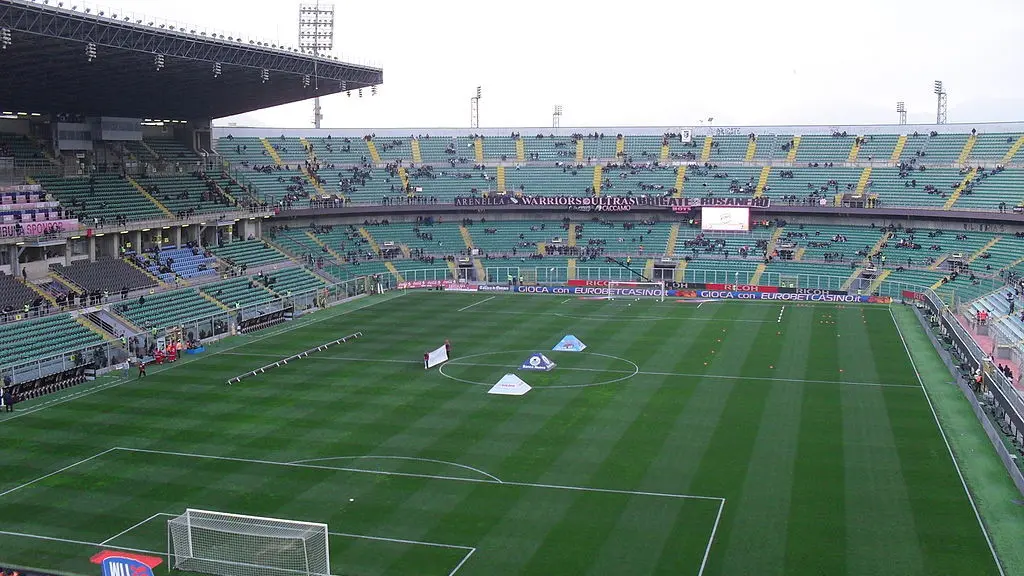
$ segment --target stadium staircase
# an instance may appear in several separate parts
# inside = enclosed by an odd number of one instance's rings
[[[309,181],[312,186],[320,196],[324,197],[328,197],[329,195],[323,187],[318,178],[308,171],[304,165],[301,170],[307,181]]]
[[[970,182],[974,179],[978,172],[978,168],[975,167],[966,175],[951,195],[947,199],[943,206],[943,210],[950,210],[959,198]]]
[[[577,258],[569,258],[567,261],[567,279],[571,280],[576,278],[577,266]]]
[[[143,196],[155,205],[160,211],[164,213],[167,218],[174,218],[173,213],[163,204],[154,197],[140,184],[133,178],[129,176],[126,176],[127,181]]]
[[[397,282],[403,282],[404,280],[403,276],[391,261],[385,261],[384,263],[385,267],[395,278]]]
[[[484,143],[483,139],[478,137],[474,141],[474,157],[477,164],[484,164]]]
[[[757,143],[756,139],[748,139],[746,151],[744,157],[744,162],[749,162],[753,161],[755,156],[757,147]]]
[[[847,278],[841,286],[841,290],[848,291],[856,280],[857,280],[866,269],[863,267],[859,267],[854,269],[850,276]]]
[[[480,258],[474,258],[473,260],[474,268],[476,272],[478,281],[486,281],[486,271]]]
[[[943,254],[932,263],[932,264],[928,266],[928,269],[932,271],[938,271],[947,258],[949,254]]]
[[[705,137],[702,148],[700,157],[700,161],[703,163],[709,161],[712,149],[713,143],[713,137],[709,135]]]
[[[661,145],[660,153],[659,157],[661,161],[668,161],[670,154],[670,147],[666,142]]]
[[[163,160],[162,156],[148,144],[145,140],[140,140],[142,141],[137,142],[150,154],[155,158],[160,159],[158,160]]]
[[[864,137],[862,136],[854,139],[854,143],[849,152],[847,160],[849,162],[856,162],[858,158],[861,148],[860,139]]]
[[[972,263],[995,246],[1001,239],[1002,241],[1002,236],[996,236],[991,239],[983,246],[971,255],[967,260],[968,264]]]
[[[496,170],[496,179],[497,187],[498,191],[502,192],[506,192],[506,180],[505,165],[499,165]]]
[[[315,234],[310,231],[306,231],[305,233],[310,239],[327,252],[334,260],[340,263],[345,260],[333,249],[324,242]],[[379,252],[375,250],[375,253],[379,254]]]
[[[358,227],[358,231],[363,238],[367,241],[373,251],[375,255],[379,256],[381,252],[379,245],[368,229],[362,226]]]
[[[520,137],[515,139],[516,157],[518,162],[526,162],[525,145],[524,140]]]
[[[537,242],[536,247],[537,248],[536,253],[540,255],[544,255],[545,254],[546,244],[545,242]]]
[[[1001,164],[1005,165],[1012,161],[1015,156],[1022,147],[1024,147],[1024,136],[1020,136],[1011,146],[1007,153],[1002,157]]]
[[[665,256],[670,258],[674,256],[676,245],[680,231],[680,223],[674,222],[670,228],[665,251]]]
[[[366,143],[367,149],[370,156],[372,160],[375,165],[379,165],[383,163],[379,152],[374,142],[370,139],[363,139]]]
[[[280,156],[273,146],[267,138],[260,138],[260,141],[266,151],[268,156],[274,161],[275,165],[279,166],[283,166],[283,162]]]
[[[752,285],[758,285],[762,276],[766,270],[767,265],[762,262],[758,264],[751,278],[749,283]]]
[[[795,135],[792,140],[793,144],[787,153],[786,162],[794,162],[796,159],[801,140],[801,136]]]
[[[567,246],[571,247],[575,247],[577,244],[577,225],[574,223],[570,223],[569,226],[568,231]]]
[[[685,259],[678,262],[674,271],[673,278],[674,282],[683,282],[685,277],[685,271],[689,262]]]
[[[603,179],[602,177],[603,173],[603,169],[601,165],[597,164],[594,168],[592,181],[593,189],[595,196],[600,196],[601,192],[602,185]]]
[[[892,152],[890,156],[890,161],[895,162],[899,162],[900,158],[905,147],[908,139],[907,135],[903,134],[904,135],[900,135]]]
[[[226,311],[230,311],[230,309],[227,305],[204,291],[200,290],[198,294],[211,303]]]
[[[449,271],[453,279],[457,279],[459,276],[458,271],[458,267],[455,261],[451,259],[447,259],[447,264]]]
[[[794,260],[798,261],[802,261],[806,252],[806,247],[799,247],[796,251],[794,255]]]
[[[474,248],[473,239],[467,227],[463,225],[460,225],[459,230],[462,238],[467,249],[468,248]]]
[[[675,183],[675,188],[676,192],[673,196],[676,198],[680,198],[684,197],[684,191],[685,179],[687,168],[685,165],[677,167],[677,171]]]
[[[90,320],[83,315],[80,314],[73,317],[79,325],[91,331],[103,340],[111,339],[112,335]]]
[[[766,252],[769,256],[775,251],[777,244],[779,240],[782,236],[784,232],[784,227],[778,225],[775,229],[770,237],[766,246]]]
[[[408,197],[414,196],[414,192],[410,186],[410,181],[407,172],[405,168],[400,166],[397,171],[401,182],[403,187],[407,192]]]
[[[653,278],[654,274],[655,260],[654,258],[648,258],[645,263],[644,268],[644,276],[647,278]]]
[[[411,140],[411,147],[412,161],[418,165],[423,163],[421,150],[419,141],[418,137]]]
[[[884,281],[892,274],[892,269],[883,269],[869,285],[867,289],[867,294],[875,294]]]
[[[771,166],[763,166],[761,169],[757,185],[755,191],[754,197],[759,198],[763,196],[766,188],[771,170]]]
[[[141,267],[131,258],[125,258],[124,262],[140,271],[152,280],[157,286],[166,288],[170,285],[165,282],[158,277],[147,270]]]
[[[862,195],[864,194],[872,173],[872,167],[865,167],[862,172],[859,178],[856,188],[855,193],[858,195]]]
[[[615,151],[617,159],[622,159],[625,154],[625,140],[624,136],[620,135],[616,140],[616,146]]]
[[[967,162],[971,152],[978,140],[977,134],[972,133],[967,139],[957,158],[957,165],[965,165]]]
[[[575,159],[578,164],[583,163],[585,156],[584,141],[581,137],[580,139],[576,140],[575,155]]]
[[[55,306],[57,304],[56,299],[53,294],[43,289],[39,286],[32,282],[24,282],[25,286],[27,287],[50,303],[50,304]]]

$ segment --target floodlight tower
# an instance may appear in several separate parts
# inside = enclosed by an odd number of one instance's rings
[[[896,110],[899,115],[899,125],[905,125],[907,122],[907,112],[904,100],[896,102]]]
[[[552,116],[552,127],[557,131],[560,127],[560,119],[562,115],[563,111],[563,105],[555,105]]]
[[[937,111],[936,124],[947,124],[947,92],[944,90],[943,81],[937,79],[934,83],[934,92],[937,96]]]
[[[482,93],[481,86],[477,86],[475,96],[471,97],[471,128],[475,129],[479,128],[479,103]]]
[[[300,14],[298,36],[300,48],[305,51],[311,51],[314,56],[314,68],[313,81],[316,94],[314,101],[314,125],[318,130],[321,126],[322,115],[318,87],[317,59],[323,53],[330,52],[333,48],[335,16],[335,9],[333,4],[321,4],[318,0],[313,4],[301,4],[299,10]]]

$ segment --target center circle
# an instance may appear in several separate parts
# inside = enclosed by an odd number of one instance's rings
[[[547,385],[537,386],[536,389],[560,389],[593,387],[607,385],[627,380],[639,374],[640,370],[637,364],[627,359],[616,356],[587,351],[578,352],[551,351],[543,353],[549,356],[556,364],[554,371],[559,370],[555,356],[564,357],[571,355],[586,355],[616,360],[626,363],[632,368],[632,372],[616,378],[585,384]],[[532,350],[506,350],[478,353],[452,359],[440,366],[439,373],[443,376],[452,380],[472,385],[492,387],[495,382],[484,382],[466,379],[451,375],[445,372],[445,367],[452,366],[474,366],[474,363],[464,363],[468,360],[506,354],[533,354],[539,352],[533,348]],[[476,366],[502,368],[507,372],[516,372],[519,366],[510,366],[482,364]],[[581,371],[587,371],[591,369],[581,368],[562,368],[562,370]],[[607,370],[592,369],[595,372],[602,372]]]

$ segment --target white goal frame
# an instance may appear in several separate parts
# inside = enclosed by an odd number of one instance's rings
[[[618,281],[609,281],[606,290],[608,300],[623,299],[634,298],[632,299],[644,298],[648,299],[653,298],[663,303],[665,296],[666,286],[664,281],[652,282]],[[617,293],[622,290],[634,290],[636,293]],[[646,293],[653,290],[654,294]]]
[[[211,511],[189,508],[183,513],[167,520],[167,561],[168,571],[179,567],[180,562],[191,560],[223,567],[223,571],[202,571],[209,574],[229,576],[244,574],[293,574],[297,576],[330,576],[329,532],[327,524]],[[195,556],[193,528],[237,536],[241,539],[256,538],[279,539],[283,541],[301,541],[305,569],[264,565],[254,557],[251,562],[237,559],[220,559]],[[309,538],[323,539],[323,565],[321,569],[310,568]],[[208,526],[196,526],[194,522],[204,520]],[[231,530],[231,524],[237,524],[238,531]]]

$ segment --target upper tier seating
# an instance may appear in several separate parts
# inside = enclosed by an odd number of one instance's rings
[[[145,220],[166,218],[165,214],[152,202],[144,196],[127,180],[117,175],[98,174],[91,177],[73,177],[65,178],[48,176],[37,179],[47,191],[57,197],[65,209],[87,224],[91,224],[94,219],[109,225],[115,223],[120,216],[130,220]]]
[[[69,266],[58,264],[50,265],[53,271],[82,289],[90,291],[108,291],[112,293],[119,292],[126,287],[130,290],[152,287],[158,285],[152,278],[135,267],[120,259],[101,258],[92,263],[87,260],[74,262]]]
[[[197,214],[223,212],[231,209],[226,198],[208,190],[205,182],[196,176],[179,174],[170,176],[140,177],[137,180],[156,200],[164,205],[167,209],[178,217],[182,217],[191,212]]]
[[[45,161],[46,158],[42,148],[26,136],[17,134],[4,133],[0,133],[0,157],[5,157],[10,156],[20,160],[34,160]]]
[[[217,257],[235,266],[245,265],[250,268],[263,265],[276,263],[286,260],[286,256],[259,239],[239,241],[232,242],[211,250]]]
[[[89,346],[102,343],[102,338],[74,320],[70,315],[60,314],[25,321],[0,325],[0,366],[7,366],[34,359],[39,359],[75,350],[81,350]]]

